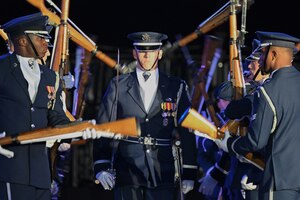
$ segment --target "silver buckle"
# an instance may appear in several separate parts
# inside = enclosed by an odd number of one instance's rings
[[[143,140],[144,145],[154,145],[154,141],[156,141],[154,139],[148,136],[146,137],[144,137],[144,142]]]

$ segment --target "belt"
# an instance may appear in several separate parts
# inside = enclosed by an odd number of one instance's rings
[[[123,141],[125,141],[133,143],[141,144],[145,145],[160,146],[172,146],[172,142],[171,139],[165,139],[153,138],[149,136],[144,137],[140,137],[136,138],[137,137],[130,137],[130,136],[128,137],[123,139]]]

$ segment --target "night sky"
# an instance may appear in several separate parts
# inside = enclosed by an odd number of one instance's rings
[[[175,0],[171,1],[161,0],[144,1],[128,0],[124,1],[98,0],[70,0],[70,6],[69,17],[84,33],[98,35],[98,43],[110,46],[126,46],[131,45],[126,37],[126,34],[137,31],[153,31],[162,32],[168,35],[171,43],[176,40],[175,35],[179,34],[186,36],[195,30],[201,23],[207,19],[229,1],[213,0]],[[248,33],[245,38],[246,45],[250,45],[255,31],[259,30],[264,31],[271,31],[284,32],[300,38],[299,25],[299,16],[295,0],[276,1],[272,0],[256,0],[247,11],[246,26]],[[13,18],[40,11],[25,0],[10,0],[1,2],[1,10],[0,25]],[[217,28],[228,33],[229,25],[228,21]],[[60,8],[60,1],[54,0],[52,1]],[[0,43],[1,50],[5,49],[4,43]],[[242,19],[238,14],[238,24]]]

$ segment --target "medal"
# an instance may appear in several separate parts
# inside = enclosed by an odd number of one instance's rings
[[[177,104],[172,102],[172,98],[166,98],[165,102],[162,102],[161,105],[161,109],[163,110],[162,114],[163,122],[163,126],[168,126],[169,122],[168,119],[169,121],[168,117],[172,117],[175,118],[176,114]]]
[[[167,126],[168,124],[168,120],[169,119],[165,118],[163,120],[163,126]]]
[[[162,115],[163,118],[167,117],[167,113],[165,112],[163,112]]]
[[[47,96],[49,100],[47,104],[48,109],[52,109],[54,105],[55,96],[56,96],[55,88],[52,86],[46,86],[47,92],[48,92],[48,96]]]

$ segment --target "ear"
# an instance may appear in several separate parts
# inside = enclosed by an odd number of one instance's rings
[[[162,50],[159,50],[158,59],[160,60],[162,58],[163,52]]]
[[[273,50],[271,56],[272,54],[272,60],[276,59],[278,54],[279,53],[275,50]]]
[[[132,53],[134,59],[137,59],[137,53],[135,49],[134,50],[133,48]]]
[[[19,45],[20,46],[26,46],[28,42],[28,40],[24,37],[20,36],[22,37],[17,38],[17,42]]]

